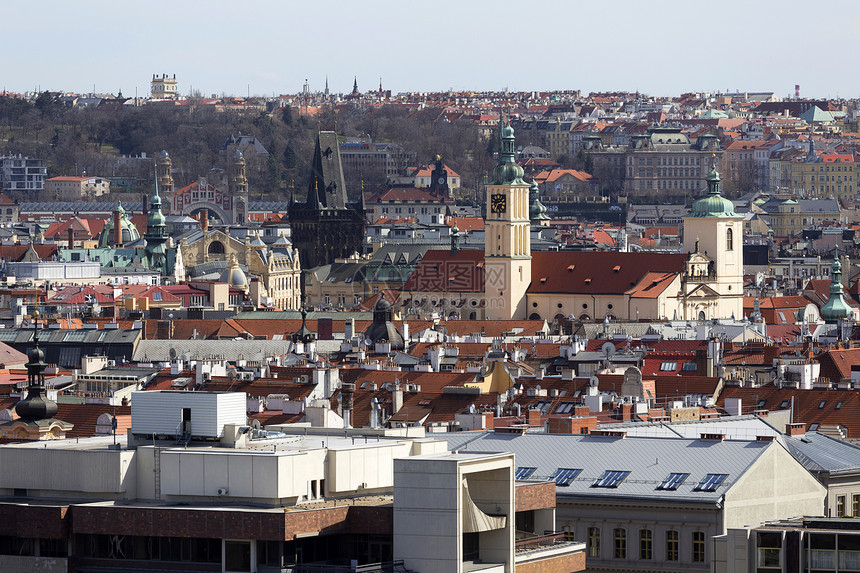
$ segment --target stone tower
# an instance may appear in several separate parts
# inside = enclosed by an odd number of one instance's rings
[[[498,163],[492,173],[492,182],[486,186],[486,198],[487,208],[485,226],[485,283],[486,319],[497,320],[524,319],[526,315],[526,292],[531,281],[531,269],[529,184],[523,180],[524,170],[515,163],[515,141],[513,128],[500,117],[499,128],[500,148]]]
[[[363,197],[356,201],[348,201],[336,132],[319,132],[317,139],[306,201],[302,204],[290,199],[289,218],[292,231],[292,243],[299,252],[303,268],[312,268],[331,263],[337,258],[344,258],[361,251],[364,237],[365,215]]]
[[[170,213],[170,207],[173,195],[175,189],[172,174],[172,161],[167,151],[163,150],[158,155],[156,162],[156,179],[158,187],[165,196],[166,203],[163,207],[165,213]]]
[[[234,204],[234,224],[243,225],[247,223],[248,188],[248,183],[246,175],[246,163],[242,152],[237,149],[233,154],[229,170],[228,190]]]

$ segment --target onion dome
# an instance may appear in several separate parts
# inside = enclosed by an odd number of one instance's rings
[[[844,299],[843,292],[843,286],[841,282],[842,269],[837,247],[834,256],[834,260],[831,267],[831,281],[829,299],[821,309],[820,314],[826,323],[835,323],[841,320],[848,319],[852,314],[852,309]]]
[[[542,221],[551,219],[547,214],[546,216],[547,209],[542,203],[539,198],[539,187],[535,179],[533,177],[529,189],[529,218],[533,224],[538,224]]]
[[[405,343],[403,337],[396,327],[393,323],[393,311],[390,303],[381,295],[374,308],[373,314],[374,316],[372,323],[365,332],[365,337],[370,339],[373,343],[382,342],[389,342],[391,350],[405,350]]]
[[[39,348],[38,323],[38,310],[34,315],[36,329],[34,335],[34,347],[27,351],[28,361],[26,365],[28,376],[28,396],[14,407],[19,417],[25,420],[33,421],[51,418],[57,414],[58,408],[56,403],[48,399],[45,394],[44,371],[47,365],[44,361],[44,352]]]
[[[705,178],[708,186],[708,195],[694,202],[691,217],[718,217],[725,218],[738,216],[734,210],[734,204],[729,200],[721,196],[719,188],[720,178],[719,174],[716,169],[715,157],[713,160],[712,169]]]
[[[493,170],[493,183],[497,185],[524,185],[523,177],[524,173],[523,168],[515,163],[515,144],[514,131],[510,124],[505,122],[500,118],[499,146],[498,163]]]

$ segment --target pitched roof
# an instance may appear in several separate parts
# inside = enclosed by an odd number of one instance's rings
[[[453,254],[448,250],[428,250],[423,258],[404,285],[401,291],[426,292],[484,292],[484,251],[475,249],[462,249]]]
[[[651,272],[680,273],[688,256],[683,254],[551,251],[537,251],[532,253],[532,281],[528,293],[576,293],[599,294],[622,294],[635,287]]]

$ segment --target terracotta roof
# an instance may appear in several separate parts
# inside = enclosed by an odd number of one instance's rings
[[[598,294],[621,294],[636,286],[651,272],[680,273],[687,258],[685,254],[549,251],[537,251],[532,253],[532,280],[529,293],[575,293]]]
[[[453,203],[450,199],[435,194],[428,189],[422,188],[391,188],[379,194],[374,195],[367,199],[367,203],[385,204],[392,202],[418,202],[438,204],[443,203]]]
[[[625,292],[632,298],[657,298],[669,287],[679,274],[673,272],[665,273],[648,272],[637,285]]]
[[[452,254],[450,250],[428,250],[422,259],[402,288],[404,292],[412,291],[417,292],[484,292],[484,251],[475,249],[464,250]]]

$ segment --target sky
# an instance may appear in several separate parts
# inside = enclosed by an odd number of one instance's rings
[[[784,98],[800,83],[801,97],[860,97],[860,74],[855,73],[854,62],[860,42],[860,4],[855,0],[833,0],[823,5],[795,0],[724,0],[716,3],[693,0],[543,0],[513,1],[437,0],[430,2],[383,0],[254,1],[186,0],[135,2],[93,0],[9,2],[4,6],[0,64],[0,89],[17,92],[36,90],[113,93],[148,95],[152,74],[176,75],[181,94],[271,95],[297,93],[307,79],[312,91],[322,90],[328,75],[331,92],[350,92],[355,77],[361,91],[377,89],[381,78],[384,88],[393,92],[461,90],[533,90],[631,91],[670,96],[692,91],[771,91]]]

